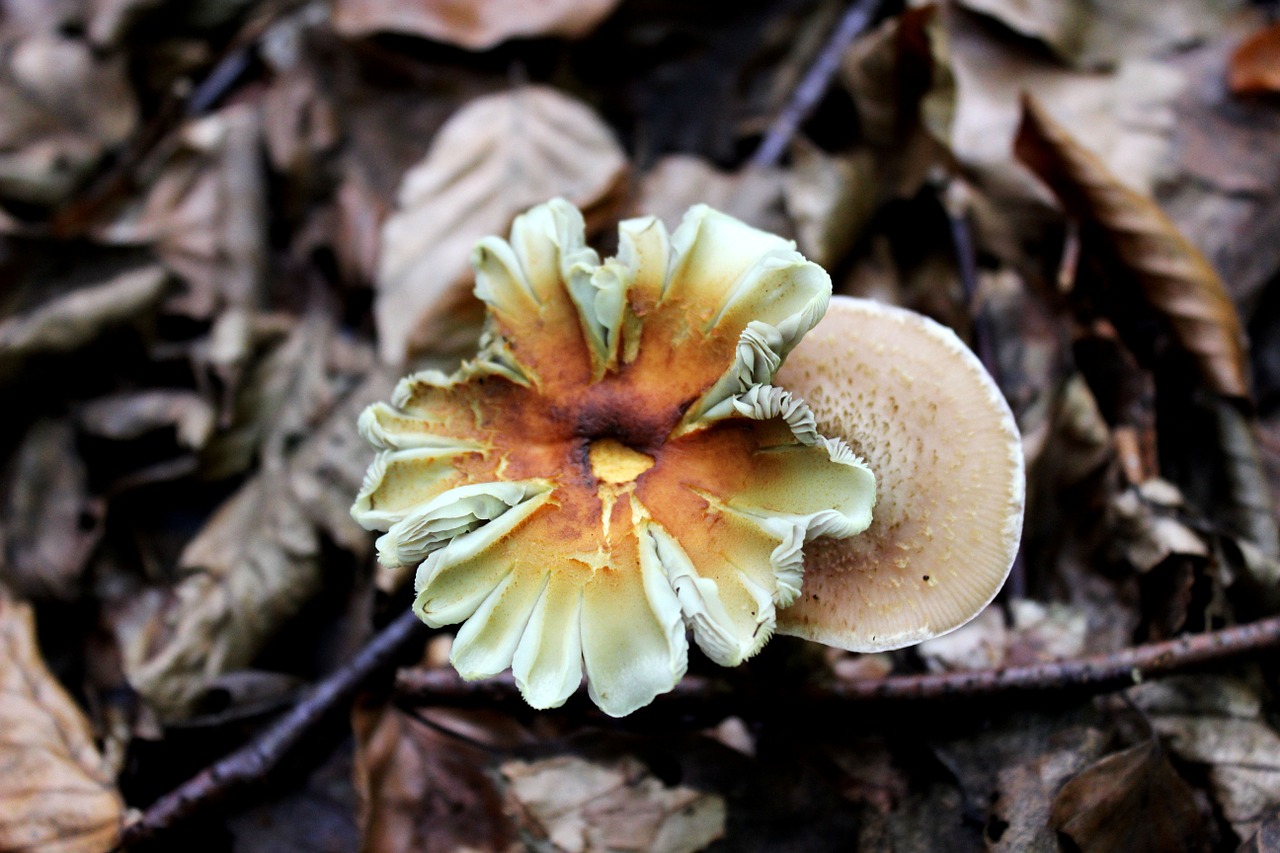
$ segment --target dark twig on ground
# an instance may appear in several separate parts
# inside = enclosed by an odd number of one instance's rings
[[[1102,693],[1134,685],[1148,679],[1166,676],[1280,646],[1280,616],[1254,623],[1088,657],[1023,666],[954,673],[892,676],[880,679],[838,681],[790,694],[787,703],[797,705],[922,701],[955,698],[978,698],[996,695],[1065,692]],[[427,670],[417,669],[400,671],[395,687],[405,703],[458,707],[499,706],[520,703],[514,681],[508,676],[477,682],[464,682],[450,669]],[[653,710],[702,707],[710,703],[731,711],[732,697],[719,682],[690,677],[681,682],[675,690],[658,698]]]
[[[149,807],[138,820],[126,827],[118,848],[124,849],[149,839],[243,786],[263,780],[298,741],[377,672],[389,665],[412,640],[422,635],[426,629],[412,612],[407,611],[381,631],[354,659],[319,683],[306,698],[247,745],[206,768],[182,785],[162,797]]]
[[[840,61],[849,46],[874,20],[880,4],[879,0],[855,0],[842,17],[810,68],[769,128],[760,145],[751,158],[751,165],[759,167],[775,166],[789,146],[799,127],[809,116],[823,97],[839,67]]]

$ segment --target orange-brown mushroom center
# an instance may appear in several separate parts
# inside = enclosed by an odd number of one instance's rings
[[[613,438],[604,438],[591,442],[588,453],[592,473],[600,481],[612,484],[623,484],[631,482],[653,466],[655,461],[652,457],[631,448]]]

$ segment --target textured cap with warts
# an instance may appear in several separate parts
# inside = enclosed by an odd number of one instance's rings
[[[1024,467],[1018,431],[1005,400],[979,361],[951,330],[913,312],[848,297],[833,297],[826,316],[792,353],[775,381],[810,404],[820,433],[844,439],[877,475],[878,500],[871,526],[857,538],[815,541],[806,550],[804,583],[799,601],[778,615],[778,631],[862,653],[900,648],[954,630],[980,612],[1002,586],[1018,548],[1024,505]]]

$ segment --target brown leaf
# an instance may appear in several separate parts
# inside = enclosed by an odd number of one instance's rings
[[[519,0],[336,0],[333,11],[334,28],[340,33],[349,36],[362,36],[381,31],[406,32],[476,50],[487,49],[509,39],[545,36],[581,37],[588,33],[614,10],[620,0],[548,0],[532,4]]]
[[[1130,689],[1129,696],[1146,714],[1172,754],[1182,762],[1196,765],[1206,773],[1221,812],[1241,838],[1248,838],[1257,831],[1262,821],[1280,806],[1280,736],[1268,723],[1256,690],[1240,681],[1222,676],[1191,676],[1162,680]]]
[[[93,281],[13,316],[0,320],[0,380],[17,370],[28,357],[39,354],[71,352],[89,342],[106,328],[128,321],[157,303],[164,293],[169,276],[159,266],[147,266],[121,273],[103,280]]]
[[[1180,344],[1196,357],[1203,379],[1211,389],[1227,396],[1246,398],[1250,396],[1244,334],[1239,315],[1220,278],[1200,252],[1182,234],[1151,199],[1121,184],[1094,154],[1079,144],[1065,128],[1055,122],[1032,96],[1023,99],[1023,117],[1015,142],[1015,155],[1050,187],[1068,214],[1100,229],[1121,271],[1139,287],[1148,304],[1167,317]],[[1126,281],[1112,281],[1113,288],[1126,285]]]
[[[491,758],[484,750],[432,728],[392,706],[355,710],[352,721],[356,739],[355,783],[359,799],[358,817],[362,832],[361,850],[370,853],[406,853],[465,850],[488,853],[522,849],[515,825],[504,810],[504,801],[489,766]],[[453,731],[494,722],[513,726],[509,719],[489,712],[436,711],[431,718]]]
[[[1173,768],[1157,740],[1153,739],[1099,760],[1066,782],[1054,800],[1048,825],[1071,838],[1080,850],[1123,850],[1129,853],[1195,851],[1207,849],[1207,840],[1202,817],[1196,807],[1192,789]]]
[[[779,170],[746,169],[735,172],[723,171],[695,155],[673,154],[662,158],[642,177],[639,196],[631,211],[632,215],[655,215],[671,229],[678,226],[685,212],[694,204],[703,203],[771,233],[788,235],[790,226],[782,209],[783,195],[783,176]]]
[[[557,851],[569,853],[603,853],[614,850],[689,853],[700,850],[725,834],[725,801],[718,795],[701,792],[685,786],[667,787],[630,755],[604,765],[573,756],[560,756],[531,762],[509,761],[500,768],[513,800],[520,806],[534,833],[547,839]]]
[[[404,176],[399,192],[398,209],[385,223],[375,305],[381,359],[398,364],[417,351],[440,347],[441,339],[459,322],[450,313],[469,305],[477,320],[469,260],[473,245],[484,236],[504,233],[517,213],[552,196],[564,196],[592,217],[591,209],[606,200],[622,178],[627,163],[609,128],[585,105],[553,89],[540,86],[529,86],[470,101],[438,133],[426,158]],[[469,345],[475,332],[467,332]]]
[[[97,56],[86,42],[52,33],[37,33],[5,48],[0,70],[0,196],[28,203],[53,205],[67,198],[109,150],[123,143],[133,131],[138,121],[137,107],[127,79],[125,56]]]
[[[82,571],[101,534],[102,503],[88,495],[87,471],[76,449],[74,431],[66,421],[37,421],[22,440],[4,483],[3,514],[0,518],[0,565],[4,579],[25,596],[71,600],[78,596]]]
[[[0,849],[7,851],[39,851],[43,853],[101,853],[113,846],[122,823],[124,806],[92,741],[88,721],[44,665],[37,647],[31,609],[0,594],[0,688],[5,694],[0,706],[0,724],[4,745],[0,752]]]
[[[1272,813],[1259,827],[1256,833],[1246,841],[1237,849],[1237,853],[1280,853],[1280,814]]]
[[[95,399],[79,407],[76,414],[77,423],[84,431],[108,439],[126,441],[138,438],[159,429],[172,428],[180,446],[193,450],[203,447],[214,429],[215,412],[205,399],[192,391],[157,388],[147,390],[109,395]]]
[[[1238,95],[1253,95],[1280,92],[1280,22],[1258,31],[1240,43],[1230,58],[1229,85],[1232,92]]]

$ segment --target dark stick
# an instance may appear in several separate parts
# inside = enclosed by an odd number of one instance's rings
[[[814,686],[796,698],[816,704],[924,701],[951,698],[976,698],[1008,694],[1079,690],[1100,693],[1120,689],[1154,678],[1165,676],[1280,646],[1280,616],[1254,623],[1088,657],[1024,666],[955,673],[891,676],[881,679],[861,679]],[[471,707],[521,703],[512,678],[502,676],[481,682],[464,682],[451,670],[413,670],[399,672],[396,687],[404,700],[423,704]],[[671,693],[658,697],[654,709],[673,703],[688,707],[711,699],[721,704],[726,697],[722,684],[705,680],[686,679]]]
[[[808,117],[826,92],[839,66],[840,60],[852,41],[867,28],[874,18],[879,5],[879,0],[856,0],[844,14],[816,59],[769,128],[759,147],[751,157],[751,164],[759,168],[776,165],[791,142],[800,126]]]
[[[411,611],[407,611],[386,627],[348,663],[317,684],[307,697],[248,744],[201,771],[185,783],[153,803],[139,819],[123,830],[118,849],[128,848],[152,837],[244,785],[262,780],[300,739],[338,705],[349,698],[371,675],[387,666],[410,641],[422,635],[426,628]]]

